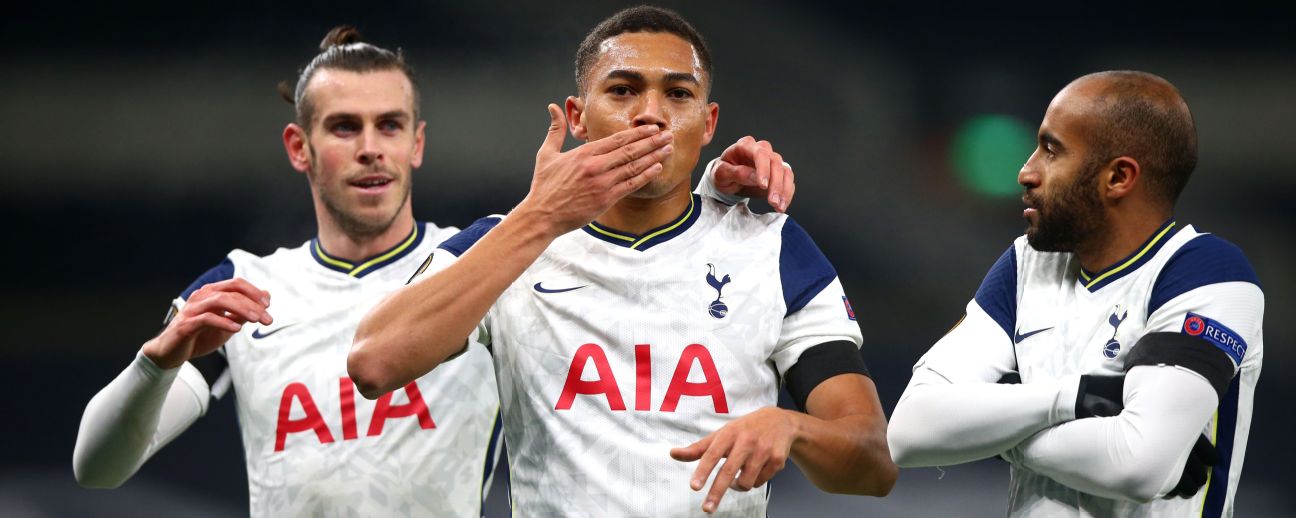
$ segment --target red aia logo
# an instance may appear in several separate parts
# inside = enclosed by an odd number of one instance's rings
[[[281,396],[276,429],[275,452],[283,451],[288,434],[313,431],[321,444],[331,443],[335,440],[305,383],[295,382],[286,386]],[[425,430],[436,428],[416,382],[411,382],[404,389],[409,402],[398,405],[391,405],[392,392],[383,395],[376,401],[366,434],[371,437],[381,435],[387,419],[416,416],[420,427]],[[358,438],[355,412],[355,386],[348,376],[339,377],[339,398],[342,416],[341,428],[343,440],[352,440]],[[300,419],[289,419],[294,400],[306,414]]]
[[[682,352],[659,410],[665,412],[675,412],[681,396],[711,397],[715,413],[729,413],[724,388],[712,357],[706,347],[700,344],[690,344]],[[574,356],[561,394],[555,407],[556,410],[569,410],[577,394],[605,396],[610,410],[622,411],[626,409],[620,388],[614,376],[603,348],[596,344],[588,343],[578,348]],[[635,387],[635,411],[651,411],[651,346],[647,344],[635,345],[636,382]],[[580,378],[587,363],[592,361],[599,378],[588,382]],[[700,366],[704,381],[694,382],[687,381],[695,360]]]

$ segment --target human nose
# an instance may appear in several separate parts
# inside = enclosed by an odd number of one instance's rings
[[[1027,189],[1038,187],[1040,183],[1040,176],[1036,167],[1036,160],[1038,153],[1038,148],[1022,166],[1019,171],[1017,179],[1018,183]]]
[[[632,126],[637,127],[645,125],[654,124],[663,130],[668,129],[668,122],[663,111],[663,100],[661,94],[654,92],[650,92],[642,96],[638,111],[632,121]]]
[[[358,143],[358,147],[356,153],[356,160],[363,165],[369,165],[382,160],[383,157],[382,152],[378,145],[378,136],[376,128],[372,127],[366,127],[362,133]]]

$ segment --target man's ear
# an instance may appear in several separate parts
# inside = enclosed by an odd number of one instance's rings
[[[306,131],[296,123],[290,123],[285,128],[282,136],[284,147],[291,165],[296,170],[302,173],[309,172],[311,165],[309,145]]]
[[[705,146],[709,144],[714,136],[718,123],[718,114],[719,108],[718,103],[711,102],[706,107],[707,113],[706,125],[703,137],[702,145]]]
[[[568,96],[565,102],[565,107],[567,119],[571,134],[577,139],[584,141],[588,141],[588,136],[587,129],[584,123],[583,116],[584,100],[578,97]]]
[[[1128,196],[1138,185],[1141,180],[1141,168],[1136,159],[1126,156],[1121,156],[1111,160],[1100,177],[1104,179],[1103,192],[1106,198],[1113,199],[1119,199]]]
[[[415,133],[415,142],[414,151],[411,160],[411,164],[412,168],[419,168],[423,160],[425,148],[425,133],[426,121],[418,121]]]

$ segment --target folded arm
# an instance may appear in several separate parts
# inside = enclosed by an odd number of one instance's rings
[[[1147,502],[1167,493],[1179,482],[1181,470],[1196,438],[1218,404],[1218,398],[1210,383],[1198,373],[1175,366],[1140,366],[1132,369],[1126,374],[1124,410],[1118,416],[1081,419],[1062,424],[1040,432],[1004,455],[1008,460],[1078,490],[1101,497]]]
[[[1039,431],[1074,418],[1079,376],[1028,384],[997,384],[998,380],[1016,369],[1011,340],[994,320],[975,301],[968,304],[966,318],[934,345],[915,366],[913,377],[892,414],[888,438],[891,453],[897,464],[903,467],[913,467],[960,464],[998,455]]]

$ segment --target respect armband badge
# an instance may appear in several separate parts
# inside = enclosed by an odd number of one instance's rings
[[[1182,326],[1182,332],[1187,335],[1202,338],[1226,353],[1236,364],[1240,365],[1245,355],[1248,346],[1239,334],[1216,321],[1189,311]]]

